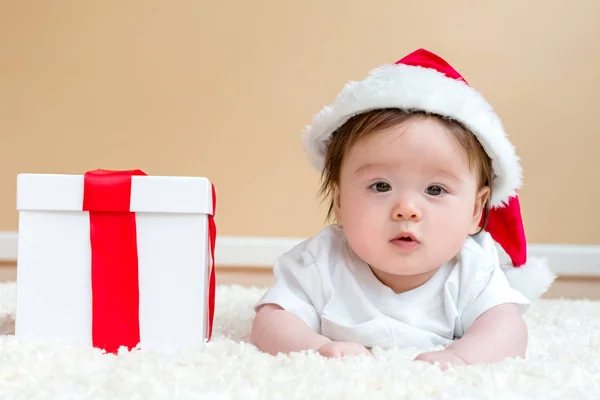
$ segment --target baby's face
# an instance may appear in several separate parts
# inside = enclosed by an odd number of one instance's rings
[[[487,197],[487,189],[479,190],[476,171],[469,168],[467,154],[447,130],[431,119],[416,119],[369,136],[354,145],[345,157],[340,176],[340,186],[335,195],[334,204],[337,217],[343,228],[353,251],[374,269],[385,274],[400,275],[413,275],[426,274],[436,270],[457,254],[469,234],[477,232],[483,206]]]

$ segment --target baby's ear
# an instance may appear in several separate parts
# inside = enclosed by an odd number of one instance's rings
[[[470,230],[470,235],[476,234],[479,230],[479,224],[481,221],[483,213],[485,209],[486,204],[490,196],[491,191],[489,187],[486,186],[477,191],[474,207]]]

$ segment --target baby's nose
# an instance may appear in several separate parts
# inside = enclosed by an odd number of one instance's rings
[[[420,210],[414,204],[410,203],[402,203],[397,206],[394,210],[393,214],[393,218],[397,220],[405,219],[406,220],[420,220],[421,216]]]

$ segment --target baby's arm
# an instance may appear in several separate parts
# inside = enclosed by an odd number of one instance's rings
[[[363,346],[357,343],[332,341],[324,336],[314,332],[302,319],[274,304],[266,304],[259,309],[253,323],[251,338],[252,342],[261,350],[270,354],[295,352],[305,350],[314,350],[326,357],[339,357],[359,355],[370,355],[369,351]]]
[[[307,350],[317,350],[322,346],[331,340],[314,332],[304,321],[294,314],[289,312],[274,304],[266,304],[260,308],[255,317],[252,328],[251,340],[258,348],[265,352],[275,355],[278,353],[286,353]]]
[[[525,357],[528,339],[528,332],[526,324],[519,312],[516,304],[503,304],[492,308],[480,315],[462,337],[443,350],[439,351],[423,353],[417,356],[416,360],[425,361],[432,363],[439,362],[444,368],[446,363],[457,365],[502,362],[505,358],[514,357]]]
[[[508,357],[525,357],[528,340],[528,331],[525,321],[521,316],[516,304],[503,304],[492,308],[481,315],[465,333],[463,337],[446,348],[468,364],[473,364],[499,362]]]

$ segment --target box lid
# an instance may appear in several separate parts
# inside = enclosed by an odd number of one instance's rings
[[[181,213],[193,213],[212,214],[213,209],[212,198],[212,183],[204,177],[154,176],[142,176],[132,176],[131,188],[130,211],[135,212]],[[17,211],[81,211],[83,205],[84,183],[84,175],[66,174],[18,174],[17,179]]]

